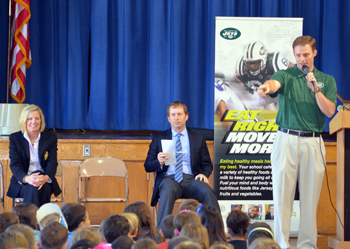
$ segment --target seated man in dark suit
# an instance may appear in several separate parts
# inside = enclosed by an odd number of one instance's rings
[[[219,206],[214,192],[208,184],[208,178],[212,172],[213,168],[206,142],[203,136],[192,131],[185,126],[188,119],[188,113],[186,105],[176,100],[168,106],[167,113],[168,120],[171,126],[171,129],[159,133],[154,136],[150,146],[147,158],[144,165],[147,172],[157,172],[151,204],[154,207],[157,203],[159,197],[158,217],[157,224],[159,225],[163,218],[172,212],[175,200],[179,198],[190,198],[198,200],[199,202],[215,206],[219,210]],[[162,149],[162,140],[172,140],[174,145],[175,151],[176,163],[170,165],[165,162],[170,158]]]

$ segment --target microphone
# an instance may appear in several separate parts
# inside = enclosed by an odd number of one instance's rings
[[[307,74],[309,73],[309,70],[307,66],[305,65],[302,66],[303,71]],[[314,84],[316,82],[312,81],[313,87],[315,87]]]

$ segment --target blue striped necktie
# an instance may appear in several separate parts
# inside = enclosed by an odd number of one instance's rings
[[[176,136],[176,142],[175,146],[176,160],[177,162],[175,168],[175,181],[179,183],[183,180],[183,160],[182,147],[181,143],[180,138],[182,134],[180,133],[179,132]]]

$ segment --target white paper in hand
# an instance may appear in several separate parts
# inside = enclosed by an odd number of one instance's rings
[[[166,153],[169,157],[165,164],[167,165],[176,164],[175,150],[173,141],[171,140],[161,140],[162,147],[163,151],[162,152]]]

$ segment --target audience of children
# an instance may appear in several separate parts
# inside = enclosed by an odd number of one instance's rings
[[[89,215],[85,207],[77,203],[66,203],[61,208],[56,204],[48,203],[38,208],[33,204],[24,204],[15,206],[12,211],[0,214],[0,248],[59,249],[88,249],[172,249],[243,249],[247,248],[254,249],[279,249],[278,245],[273,240],[273,233],[269,225],[263,222],[257,222],[250,224],[250,220],[247,214],[238,210],[232,210],[226,219],[227,231],[230,240],[226,239],[221,213],[213,206],[201,204],[194,200],[187,200],[180,206],[178,215],[168,215],[163,220],[158,231],[152,218],[150,208],[145,202],[136,202],[127,206],[122,214],[116,214],[105,218],[100,224],[98,229],[90,226]],[[40,240],[35,239],[39,234]]]

